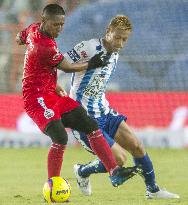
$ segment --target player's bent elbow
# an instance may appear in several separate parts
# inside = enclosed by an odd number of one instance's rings
[[[16,40],[15,38],[17,44],[20,45],[24,45],[24,44],[21,39],[20,37],[20,33],[19,32],[16,36]]]

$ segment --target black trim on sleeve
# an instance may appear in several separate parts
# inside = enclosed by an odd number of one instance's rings
[[[56,67],[61,68],[61,64],[65,58],[63,55],[62,58],[60,62],[56,65]]]
[[[21,37],[20,32],[19,34],[19,40],[23,43],[21,44],[25,44],[25,43]]]

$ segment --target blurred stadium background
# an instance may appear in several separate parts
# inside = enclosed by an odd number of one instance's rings
[[[48,3],[59,3],[67,10],[67,16],[64,31],[57,40],[60,50],[64,52],[70,49],[78,42],[92,38],[98,38],[103,36],[107,25],[112,16],[119,14],[125,14],[129,16],[133,24],[133,33],[129,40],[125,49],[120,52],[121,57],[115,73],[112,80],[109,85],[107,96],[113,107],[118,111],[128,116],[128,124],[132,126],[135,130],[139,138],[143,141],[146,146],[155,147],[188,147],[188,0],[113,0],[68,0],[61,1],[43,0],[39,1],[35,0],[0,0],[0,146],[5,147],[46,146],[50,143],[47,138],[42,136],[34,123],[28,117],[24,112],[21,96],[21,83],[24,52],[24,47],[18,47],[15,43],[15,35],[24,27],[35,21],[39,21],[41,9]],[[59,73],[59,82],[69,91],[70,75],[63,73]],[[77,144],[70,135],[69,144]]]

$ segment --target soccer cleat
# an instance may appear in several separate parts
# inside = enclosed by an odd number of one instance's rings
[[[169,192],[167,190],[159,188],[160,189],[156,192],[150,192],[148,189],[146,192],[146,198],[149,199],[176,199],[180,198],[179,195]]]
[[[75,164],[74,167],[74,173],[76,177],[77,181],[77,186],[83,194],[88,196],[91,195],[91,185],[89,177],[81,177],[78,172],[79,168],[80,170],[81,165],[77,164]]]
[[[128,168],[123,167],[119,167],[115,169],[112,175],[112,176],[109,177],[113,186],[116,187],[117,187],[125,182],[129,179],[131,178],[139,172],[141,170],[136,166],[132,167],[126,167]]]

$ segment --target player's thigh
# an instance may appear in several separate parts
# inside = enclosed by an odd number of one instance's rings
[[[127,119],[126,116],[119,114],[114,110],[112,108],[110,111],[105,117],[97,118],[98,123],[100,128],[104,129],[107,134],[108,134],[113,140],[118,129],[120,124],[121,124],[121,122]]]
[[[144,155],[145,153],[144,147],[143,145],[138,139],[132,130],[126,123],[125,121],[122,121],[119,126],[114,138],[117,143],[122,147],[128,151],[134,156],[136,157],[140,157]]]
[[[54,120],[62,119],[59,113],[59,110],[57,106],[54,106],[56,102],[56,98],[54,98],[54,96],[42,94],[41,95],[37,95],[32,97],[32,99],[27,100],[25,103],[25,107],[26,111],[29,116],[37,125],[41,130],[43,133],[48,123]]]
[[[97,122],[90,117],[82,106],[79,106],[69,112],[63,114],[62,117],[62,121],[66,128],[67,127],[68,127],[83,133],[88,134],[92,132],[93,131],[98,130],[98,126]]]
[[[60,115],[65,114],[63,113],[67,113],[71,111],[80,106],[80,104],[79,103],[68,96],[60,97],[62,96],[57,96],[58,99],[57,100],[58,103],[55,105],[58,105],[58,107]]]

